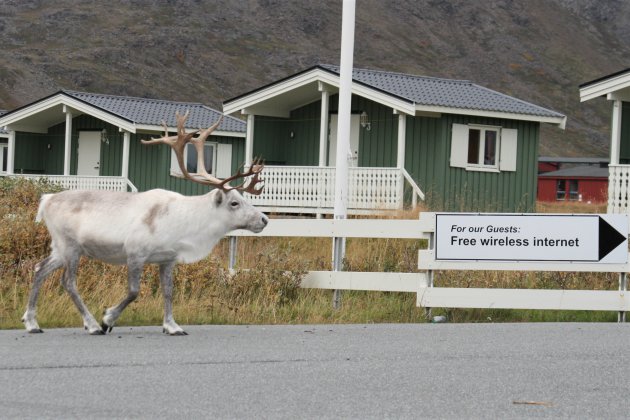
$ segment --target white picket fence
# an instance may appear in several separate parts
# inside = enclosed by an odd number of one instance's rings
[[[138,192],[137,188],[126,178],[118,176],[92,176],[62,175],[36,175],[14,174],[4,176],[25,178],[33,180],[45,179],[49,182],[56,184],[67,190],[91,190],[124,191]]]
[[[257,235],[243,230],[234,231],[227,235],[232,239],[230,262],[231,267],[235,262],[236,238],[244,236],[380,238],[425,239],[429,244],[429,249],[419,251],[419,271],[412,273],[319,271],[309,271],[300,286],[306,288],[408,292],[417,293],[417,305],[423,307],[507,309],[574,310],[619,311],[619,321],[625,320],[625,312],[630,310],[630,298],[627,291],[626,273],[630,272],[630,262],[623,264],[528,262],[492,262],[472,264],[466,261],[436,261],[434,254],[435,213],[421,213],[419,220],[359,219],[271,219],[266,229]],[[435,270],[482,270],[527,271],[598,272],[620,273],[619,290],[567,290],[456,288],[433,287]]]
[[[609,164],[609,171],[608,198],[608,213],[624,214],[630,212],[630,165],[619,165]]]
[[[265,166],[264,172],[265,188],[261,194],[256,196],[248,196],[248,200],[263,211],[287,213],[332,213],[334,208],[335,180],[335,167],[279,166]],[[403,169],[395,168],[349,168],[348,179],[348,210],[350,214],[373,214],[382,211],[401,210],[403,206],[404,184],[406,180],[412,187],[414,204],[417,198],[424,199],[424,194]]]

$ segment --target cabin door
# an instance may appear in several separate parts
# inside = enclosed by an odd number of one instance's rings
[[[357,167],[359,161],[358,150],[359,152],[360,115],[356,114],[351,114],[350,133],[350,153],[352,154],[352,158],[347,165],[350,167]],[[336,166],[337,139],[338,117],[337,113],[330,115],[329,145],[328,166]]]
[[[100,168],[100,159],[101,133],[98,131],[82,131],[79,133],[78,146],[78,156],[77,175],[90,176],[98,176]]]

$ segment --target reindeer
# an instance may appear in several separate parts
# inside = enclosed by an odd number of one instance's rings
[[[268,223],[267,216],[245,201],[239,191],[259,195],[264,187],[259,177],[264,166],[258,159],[248,169],[220,181],[206,172],[203,161],[204,140],[218,127],[222,118],[207,129],[186,133],[184,126],[189,114],[181,115],[176,112],[177,134],[170,137],[164,121],[165,134],[162,138],[141,141],[145,144],[167,144],[174,150],[181,170],[181,177],[216,188],[205,195],[188,197],[174,192],[158,189],[137,193],[97,191],[68,191],[42,195],[36,220],[45,222],[52,239],[50,255],[35,266],[34,282],[29,297],[26,311],[22,319],[29,333],[42,333],[36,319],[36,304],[41,285],[52,272],[63,267],[62,284],[82,316],[85,329],[94,336],[110,332],[124,309],[137,298],[143,266],[149,263],[158,264],[164,301],[163,332],[172,335],[188,335],[175,321],[172,314],[172,296],[173,288],[172,271],[176,263],[191,263],[205,258],[221,238],[228,232],[235,229],[246,229],[256,233],[262,231]],[[128,294],[118,305],[106,309],[100,326],[77,293],[76,276],[79,260],[83,255],[109,263],[128,266]],[[189,173],[184,162],[183,153],[186,143],[194,144],[198,158],[197,173]],[[251,177],[247,185],[230,186],[230,181]]]

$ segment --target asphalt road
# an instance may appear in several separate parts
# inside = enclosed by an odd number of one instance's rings
[[[472,324],[265,326],[187,326],[188,336],[171,337],[161,334],[161,327],[117,327],[108,336],[90,336],[81,329],[51,329],[42,334],[28,334],[19,330],[0,331],[0,418],[355,418],[359,419],[378,418],[628,418],[630,414],[630,324],[566,324]]]

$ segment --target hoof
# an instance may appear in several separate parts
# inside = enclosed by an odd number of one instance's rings
[[[111,332],[113,328],[113,326],[109,326],[103,322],[102,321],[101,326],[102,332],[105,334]]]
[[[163,333],[167,334],[171,336],[184,336],[189,334],[184,331],[183,330],[177,331],[170,333],[165,329],[167,328],[163,328]]]
[[[39,328],[35,328],[37,329],[28,330],[28,333],[33,333],[31,334],[37,333],[41,333],[45,332],[41,329]]]
[[[103,330],[99,329],[93,331],[92,332],[91,330],[90,335],[105,335],[105,332]]]

